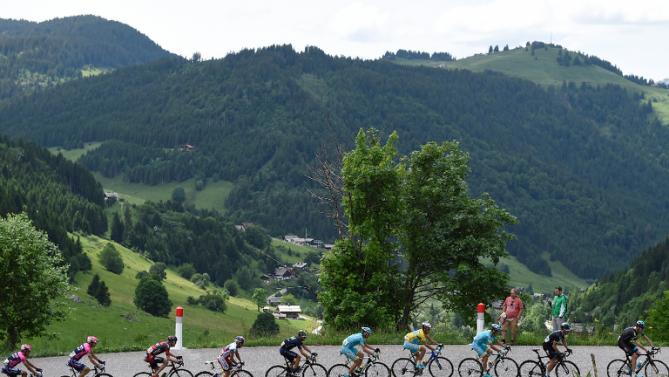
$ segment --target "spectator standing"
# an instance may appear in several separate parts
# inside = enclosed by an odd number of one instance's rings
[[[555,295],[551,304],[552,310],[552,325],[553,331],[559,331],[561,324],[565,322],[568,306],[567,297],[563,293],[562,288],[558,286],[555,289],[554,293]]]
[[[502,337],[505,342],[507,340],[506,335],[507,329],[511,326],[511,344],[515,344],[516,340],[519,319],[521,318],[524,309],[524,305],[515,288],[510,289],[510,295],[504,300],[503,307],[503,312],[500,318],[503,322],[502,325]]]

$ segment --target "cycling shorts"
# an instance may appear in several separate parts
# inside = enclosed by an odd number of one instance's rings
[[[340,354],[342,354],[346,356],[347,358],[348,359],[352,361],[356,359],[357,357],[357,351],[355,348],[343,347],[340,350]]]
[[[545,343],[543,343],[543,347],[544,351],[546,351],[550,359],[555,359],[559,357],[560,353],[560,352],[555,350],[551,343],[547,342]]]
[[[291,362],[293,362],[296,357],[298,356],[297,353],[294,352],[285,348],[281,347],[279,351],[282,356],[287,359]]]
[[[403,345],[403,349],[407,349],[408,350],[413,354],[417,353],[419,351],[420,347],[420,345],[415,343],[405,341]]]
[[[472,343],[474,344],[471,344],[471,348],[477,353],[478,357],[482,357],[487,351],[488,349],[488,345],[482,346],[476,343]]]
[[[21,369],[17,368],[10,368],[6,366],[5,365],[2,369],[2,373],[3,373],[11,377],[15,377],[21,374]]]
[[[227,371],[231,369],[231,365],[228,362],[224,356],[220,356],[216,358],[219,364],[224,371]]]
[[[84,364],[78,360],[74,359],[75,358],[70,358],[67,364],[67,366],[68,366],[74,369],[78,372],[80,372],[87,367]]]
[[[630,356],[638,352],[638,349],[636,345],[629,343],[625,343],[619,342],[618,345],[626,354],[628,356]]]
[[[162,363],[164,362],[164,358],[160,357],[157,357],[152,354],[149,353],[145,358],[145,361],[149,363],[151,367],[151,368],[155,369],[158,368],[158,364]]]

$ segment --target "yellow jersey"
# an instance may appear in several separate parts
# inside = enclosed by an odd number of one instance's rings
[[[404,338],[405,342],[413,343],[417,344],[426,342],[426,336],[423,329],[420,329],[407,333]]]

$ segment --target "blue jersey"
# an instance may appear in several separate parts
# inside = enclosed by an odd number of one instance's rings
[[[471,344],[475,344],[481,347],[487,347],[488,344],[491,343],[495,342],[495,336],[493,335],[491,330],[487,330],[480,333],[473,338],[473,343]]]
[[[365,343],[365,339],[362,334],[363,333],[358,333],[351,335],[344,340],[342,344],[342,347],[349,348],[351,349],[356,347],[360,345],[364,345]]]

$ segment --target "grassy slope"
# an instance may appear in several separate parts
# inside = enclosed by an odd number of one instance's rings
[[[527,287],[531,284],[535,292],[551,293],[556,286],[560,286],[570,289],[575,289],[587,287],[588,283],[584,280],[576,276],[563,265],[559,262],[555,261],[549,261],[553,276],[549,277],[535,273],[526,266],[513,257],[503,258],[500,262],[509,266],[510,285],[518,287]]]
[[[396,59],[396,63],[408,65],[424,65],[438,68],[463,69],[479,72],[487,70],[497,71],[508,75],[530,80],[542,85],[561,85],[564,81],[580,83],[584,82],[596,85],[616,84],[631,90],[645,93],[647,97],[653,101],[653,108],[665,124],[669,124],[669,90],[639,85],[600,67],[592,65],[586,66],[560,66],[557,62],[558,48],[549,47],[548,49],[535,49],[535,57],[523,48],[517,48],[509,51],[496,53],[491,55],[479,54],[453,62],[445,62]]]
[[[49,148],[49,151],[55,154],[61,153],[66,159],[73,161],[77,160],[83,155],[89,151],[93,150],[99,147],[103,143],[97,142],[91,143],[85,143],[83,148],[70,149],[66,149],[59,147],[55,147]]]
[[[133,303],[134,290],[137,283],[135,276],[137,272],[148,270],[151,262],[142,256],[115,243],[116,248],[121,252],[126,267],[120,276],[104,270],[98,261],[98,255],[108,241],[94,236],[80,238],[85,250],[93,262],[93,273],[78,274],[74,285],[77,291],[73,292],[82,299],[81,303],[70,303],[72,309],[65,320],[49,326],[50,335],[28,340],[40,350],[40,354],[56,354],[69,352],[88,335],[94,334],[101,338],[101,350],[133,350],[144,349],[153,342],[174,332],[174,308],[179,305],[185,307],[184,330],[184,338],[186,347],[216,347],[228,341],[235,335],[242,334],[249,336],[249,329],[256,317],[256,305],[245,299],[232,298],[227,302],[228,308],[224,314],[215,313],[200,307],[186,305],[187,296],[199,296],[205,292],[168,269],[165,284],[174,307],[169,318],[153,317],[136,309]],[[92,278],[94,273],[98,273],[103,281],[108,285],[113,304],[108,308],[101,307],[86,295],[86,289]],[[275,339],[255,339],[249,337],[250,344],[274,344],[301,328],[309,330],[316,326],[315,322],[280,320],[281,334]]]
[[[301,246],[290,243],[286,241],[274,238],[272,240],[272,246],[276,248],[277,252],[277,256],[280,258],[283,263],[291,264],[303,261],[306,256],[311,253],[318,252],[323,250],[305,246]],[[284,252],[291,249],[291,254]]]

